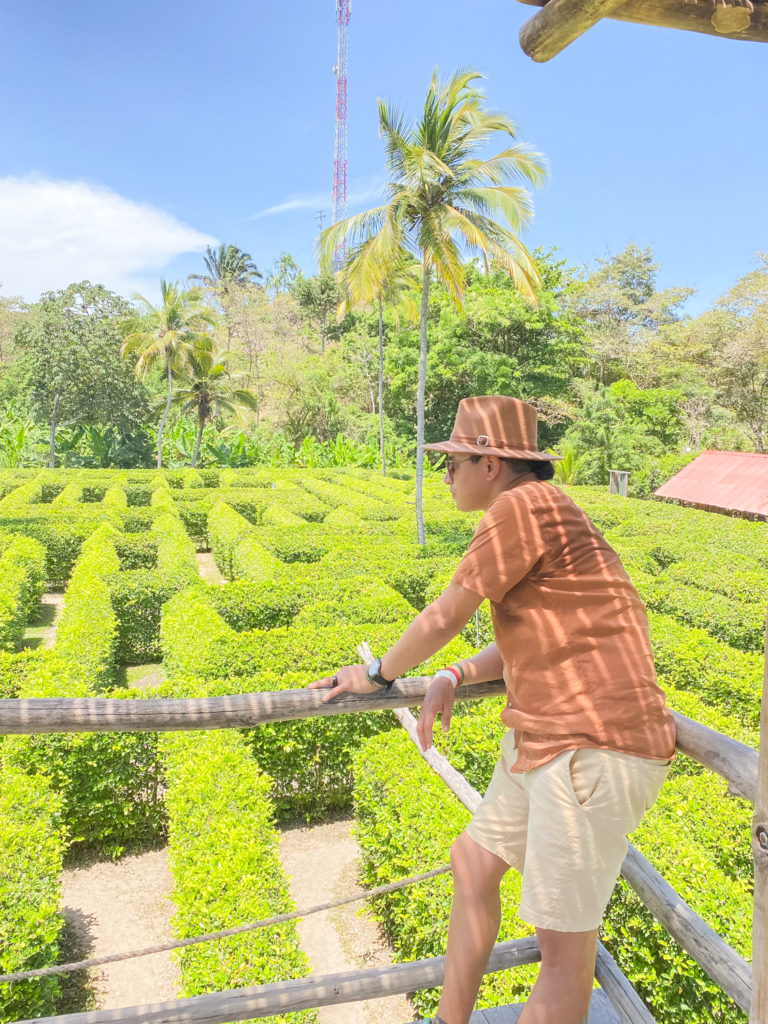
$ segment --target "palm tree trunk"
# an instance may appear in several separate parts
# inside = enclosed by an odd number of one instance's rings
[[[205,415],[198,415],[198,429],[195,448],[191,462],[191,467],[195,469],[199,455],[203,433],[205,425]]]
[[[378,404],[380,449],[381,467],[382,475],[386,477],[386,464],[384,444],[383,401],[383,308],[381,294],[379,294],[378,301],[378,329],[379,351],[378,388]]]
[[[164,429],[169,413],[172,400],[172,372],[170,358],[167,364],[168,390],[168,394],[165,408],[158,430],[157,453],[157,469],[162,469],[162,438]]]
[[[425,390],[427,359],[427,322],[430,274],[429,267],[425,259],[423,266],[420,317],[420,348],[417,391],[417,441],[415,479],[415,505],[417,525],[417,542],[422,546],[425,542],[422,493],[423,487],[423,454],[425,411]]]
[[[55,434],[57,414],[61,394],[57,392],[54,398],[50,425],[49,440],[49,468],[55,468]]]

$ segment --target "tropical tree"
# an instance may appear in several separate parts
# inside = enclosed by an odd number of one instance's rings
[[[227,332],[227,351],[231,346],[232,338],[235,332],[234,323],[234,309],[243,293],[253,289],[263,276],[249,254],[235,245],[222,243],[217,249],[207,246],[204,260],[208,273],[204,275],[190,274],[190,280],[199,282],[201,286],[213,294],[218,301],[224,314],[224,319]]]
[[[420,280],[419,266],[406,251],[402,249],[388,265],[361,267],[360,262],[346,264],[338,274],[339,282],[345,293],[345,298],[339,306],[338,315],[340,320],[351,309],[375,304],[378,316],[378,404],[380,465],[383,476],[386,476],[386,460],[384,434],[384,304],[392,309],[396,326],[399,325],[401,312],[409,321],[418,321],[418,305],[413,297]]]
[[[187,365],[179,374],[180,386],[176,394],[176,400],[181,406],[183,413],[193,413],[197,419],[197,433],[195,446],[190,465],[195,468],[199,456],[204,428],[209,421],[224,412],[235,415],[244,409],[258,411],[258,398],[248,389],[237,384],[245,375],[238,373],[231,373],[227,366],[227,355],[215,354],[208,350],[201,350],[191,355]]]
[[[208,271],[207,275],[190,275],[190,279],[199,282],[205,287],[218,294],[225,296],[234,288],[257,283],[263,276],[249,254],[235,245],[222,243],[217,249],[207,246],[204,261]]]
[[[540,278],[534,261],[516,234],[531,220],[532,204],[528,189],[511,181],[538,184],[544,176],[543,157],[531,148],[518,142],[489,157],[483,156],[486,145],[498,131],[514,140],[517,132],[509,116],[486,109],[484,93],[472,84],[481,77],[477,71],[462,69],[441,80],[433,73],[420,119],[413,123],[379,98],[379,133],[383,137],[390,178],[385,188],[387,203],[332,225],[321,234],[321,258],[324,266],[330,266],[334,249],[345,241],[350,275],[378,282],[405,251],[421,261],[420,346],[417,404],[416,505],[418,542],[424,543],[422,499],[424,427],[424,398],[427,356],[427,319],[430,284],[433,274],[443,283],[458,306],[462,300],[466,282],[465,255],[479,256],[485,267],[494,265],[504,269],[524,295],[535,304]]]
[[[161,303],[156,306],[140,295],[134,296],[143,306],[143,314],[129,319],[124,326],[124,338],[121,351],[124,357],[138,356],[135,366],[136,374],[145,377],[153,366],[163,366],[167,380],[167,397],[158,430],[157,443],[157,469],[162,467],[162,436],[173,398],[173,374],[183,369],[193,357],[211,348],[211,339],[205,328],[214,325],[215,319],[211,310],[203,304],[199,287],[182,291],[177,284],[161,280]]]
[[[147,408],[147,393],[120,357],[121,329],[130,308],[125,300],[101,286],[82,281],[55,292],[44,293],[25,318],[18,323],[13,343],[19,355],[16,368],[23,372],[30,410],[36,421],[46,421],[49,426],[49,467],[54,468],[56,461],[56,432],[59,427],[87,423],[114,424],[122,434],[139,430]]]

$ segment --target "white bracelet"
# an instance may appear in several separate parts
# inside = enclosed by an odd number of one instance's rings
[[[458,689],[459,681],[454,673],[447,669],[442,669],[435,672],[435,677],[442,677],[450,679],[455,690],[457,687]]]

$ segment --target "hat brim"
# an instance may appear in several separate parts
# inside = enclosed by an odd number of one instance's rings
[[[553,454],[544,453],[538,450],[504,449],[448,440],[443,442],[424,444],[422,449],[447,453],[465,453],[481,455],[494,455],[501,458],[513,458],[528,461],[559,461],[563,457]]]

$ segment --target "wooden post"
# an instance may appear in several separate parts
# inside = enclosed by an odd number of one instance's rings
[[[628,486],[629,471],[609,470],[609,493],[626,497]]]
[[[760,722],[760,746],[758,758],[758,781],[753,820],[752,841],[754,864],[754,886],[752,940],[753,985],[750,1012],[750,1024],[768,1024],[768,621],[767,617],[762,699]]]
[[[549,0],[540,12],[535,15],[521,27],[519,37],[522,50],[535,61],[544,62],[552,58],[611,11],[621,5],[624,0]]]

